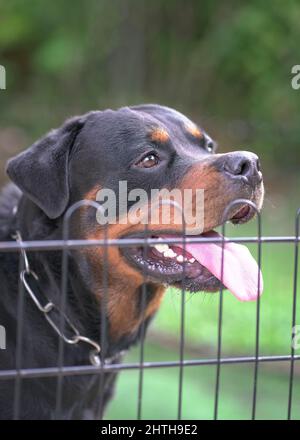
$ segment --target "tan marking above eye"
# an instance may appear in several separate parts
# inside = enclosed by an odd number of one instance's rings
[[[155,141],[157,142],[164,143],[168,141],[170,137],[167,131],[163,128],[155,128],[150,134],[150,139],[155,142]]]
[[[191,123],[186,123],[185,125],[185,129],[193,136],[196,138],[201,139],[203,137],[203,133],[195,124]]]

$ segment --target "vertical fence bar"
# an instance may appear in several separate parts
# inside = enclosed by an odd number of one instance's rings
[[[183,390],[184,368],[183,364],[184,358],[185,334],[185,303],[186,291],[185,287],[186,281],[186,230],[185,215],[183,209],[179,207],[181,209],[182,219],[182,226],[183,248],[183,254],[184,258],[183,263],[182,284],[181,293],[181,305],[180,328],[180,342],[179,359],[180,363],[179,372],[179,379],[178,402],[178,420],[182,420],[182,408]],[[173,206],[178,209],[178,206]]]
[[[137,413],[137,420],[142,420],[142,401],[143,395],[144,373],[144,367],[143,369],[144,361],[144,354],[145,332],[145,324],[146,302],[146,297],[147,293],[146,288],[146,278],[145,267],[143,266],[142,274],[143,278],[142,290],[141,294],[142,296],[141,301],[142,317],[141,327],[140,358],[139,379],[138,390]],[[145,237],[143,249],[143,258],[145,262],[148,252],[147,238],[148,230],[148,225],[146,222],[144,231]]]
[[[14,401],[13,416],[14,420],[18,420],[20,416],[21,397],[21,393],[22,379],[20,375],[20,370],[22,367],[23,336],[24,312],[24,287],[20,276],[25,267],[25,263],[23,260],[22,253],[20,250],[19,261],[19,266],[18,271],[19,275],[18,280],[18,289],[17,312],[17,320],[16,343],[16,373],[14,393]]]
[[[68,270],[68,250],[66,246],[66,243],[69,237],[69,222],[71,214],[73,211],[73,205],[66,213],[63,219],[63,235],[64,247],[62,251],[62,266],[61,281],[60,302],[59,306],[61,312],[59,322],[60,332],[64,334],[65,320],[64,315],[66,307],[67,286],[68,282],[67,274]],[[62,338],[58,338],[58,363],[59,371],[57,377],[56,393],[55,412],[55,419],[60,419],[61,415],[62,405],[62,397],[63,381],[62,368],[64,365],[64,342]]]
[[[222,335],[223,313],[223,289],[224,267],[225,234],[226,222],[232,208],[236,205],[241,205],[245,204],[253,208],[256,212],[258,216],[258,241],[259,245],[258,250],[258,293],[259,295],[260,283],[261,251],[261,222],[260,215],[256,206],[254,203],[246,199],[237,199],[228,204],[224,211],[222,221],[222,245],[221,268],[221,282],[219,302],[218,323],[218,332],[217,355],[216,381],[215,390],[214,420],[218,419],[219,398],[220,390],[220,384],[221,362],[220,362],[222,350]],[[254,390],[253,394],[252,417],[255,417],[256,399],[256,392],[258,368],[259,346],[260,303],[258,294],[257,314],[256,321],[256,350],[254,378]]]
[[[19,276],[18,287],[17,320],[16,345],[16,360],[13,416],[15,420],[19,419],[21,411],[22,379],[21,375],[23,342],[22,334],[24,323],[24,287]],[[104,234],[103,294],[103,300],[101,304],[101,344],[102,352],[100,369],[99,392],[100,403],[99,412],[102,416],[103,410],[104,380],[105,372],[103,368],[105,358],[107,339],[106,312],[108,292],[108,239],[106,226]],[[69,208],[64,218],[63,229],[63,244],[60,307],[61,312],[60,319],[60,331],[64,334],[65,320],[64,313],[67,305],[68,265],[68,252],[67,241],[69,237],[69,224],[71,215],[85,203],[99,210],[99,204],[88,201],[81,201]],[[262,231],[261,218],[258,212],[258,235],[257,239],[258,247],[258,297],[256,307],[255,350],[252,407],[252,419],[256,419],[257,399],[257,389],[259,369],[260,343],[260,321],[261,317],[260,300],[260,271],[262,263]],[[220,392],[222,341],[223,309],[223,300],[224,254],[226,242],[225,235],[225,223],[223,223],[222,230],[223,235],[222,242],[221,275],[221,283],[218,313],[218,334],[214,412],[214,420],[218,419]],[[179,365],[178,398],[178,421],[182,418],[183,383],[184,373],[185,320],[185,260],[183,266],[183,275],[181,295]],[[146,282],[146,276],[143,269],[143,282],[141,294],[141,308],[143,312],[141,327],[141,337],[137,413],[137,418],[142,419],[143,385],[144,377],[145,310],[147,297]],[[292,314],[292,334],[296,324],[298,268],[299,258],[299,234],[300,208],[297,213],[295,228],[295,241]],[[56,378],[57,382],[55,406],[55,418],[61,418],[63,392],[64,340],[59,338],[58,364],[59,370]],[[295,349],[293,344],[291,348],[287,417],[290,421],[292,414],[295,358]],[[182,231],[183,239],[183,255],[186,256],[186,237],[185,222],[183,217],[183,227]],[[145,231],[145,242],[143,246],[143,255],[146,260],[148,249],[147,236],[148,230],[146,224]],[[250,201],[236,200],[225,209],[226,215],[235,203],[248,203],[257,210]],[[24,261],[20,250],[19,265],[19,275],[24,268]]]
[[[291,349],[291,361],[290,366],[289,385],[288,404],[287,419],[291,421],[292,411],[293,394],[294,374],[295,350],[293,342],[293,331],[296,325],[296,321],[297,313],[296,315],[297,299],[297,294],[298,272],[298,266],[299,248],[298,243],[299,245],[299,227],[300,209],[296,213],[295,228],[295,240],[294,263],[293,291],[292,321],[292,335],[291,342],[292,340]]]
[[[143,314],[141,326],[141,333],[140,354],[140,358],[139,360],[140,364],[139,371],[138,388],[137,411],[137,420],[141,420],[142,418],[142,404],[143,394],[144,374],[144,370],[143,366],[144,364],[144,348],[145,336],[145,332],[144,311]],[[143,310],[145,309],[146,299],[146,285],[144,282],[142,286],[142,291],[141,293],[142,297],[141,302],[141,306]]]
[[[255,207],[257,215],[258,235],[258,280],[257,287],[258,293],[257,291],[256,316],[256,322],[255,345],[255,361],[254,368],[253,387],[252,410],[252,420],[255,420],[256,414],[257,392],[259,362],[258,358],[259,358],[260,333],[260,287],[261,279],[260,277],[262,249],[261,240],[262,233],[261,224],[261,217],[256,207]]]
[[[103,399],[104,395],[104,381],[105,375],[103,367],[105,363],[105,355],[107,351],[107,323],[106,319],[107,315],[108,291],[108,228],[106,222],[104,229],[104,243],[105,241],[103,256],[103,267],[102,274],[103,278],[102,282],[103,294],[101,300],[100,308],[101,318],[100,327],[101,349],[100,358],[101,362],[99,368],[100,368],[99,387],[99,402],[97,410],[97,418],[103,419],[103,413],[104,403]],[[99,208],[103,209],[99,204]]]
[[[69,230],[70,220],[72,216],[76,211],[84,206],[89,206],[98,209],[99,207],[98,203],[88,200],[80,200],[69,207],[63,218],[63,227],[62,231],[64,247],[62,253],[62,269],[61,280],[60,303],[60,310],[59,329],[61,334],[64,334],[65,324],[65,315],[67,294],[68,278],[68,252],[67,241],[69,238]],[[63,379],[62,368],[64,365],[64,352],[65,344],[63,338],[58,338],[58,364],[59,372],[57,376],[56,398],[55,407],[55,419],[60,419],[62,408],[62,399]]]
[[[183,382],[184,368],[183,363],[184,359],[185,329],[185,299],[186,293],[184,285],[185,282],[183,278],[183,286],[181,290],[181,303],[180,326],[180,341],[179,360],[180,364],[179,368],[179,372],[178,407],[178,420],[182,420],[182,410],[183,388]],[[185,264],[184,262],[183,268]]]
[[[223,310],[223,303],[224,299],[223,294],[224,285],[223,287],[224,269],[224,260],[225,242],[225,238],[226,222],[228,218],[228,215],[233,206],[241,202],[241,200],[233,200],[225,209],[222,218],[222,242],[221,265],[221,276],[220,282],[221,282],[219,299],[218,320],[218,331],[217,354],[216,381],[215,388],[214,420],[218,419],[219,402],[220,386],[221,365],[222,341]]]
[[[222,230],[222,245],[221,268],[221,283],[219,299],[218,322],[218,332],[217,355],[216,379],[215,389],[215,393],[214,416],[214,420],[217,420],[218,418],[219,403],[220,385],[221,361],[220,363],[222,348],[222,335],[223,313],[223,288],[224,266],[224,259],[225,237],[225,223],[223,223]]]

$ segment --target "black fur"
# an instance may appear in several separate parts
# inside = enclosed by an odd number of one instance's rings
[[[22,332],[21,368],[53,367],[58,365],[58,339],[53,331],[47,324],[42,315],[33,305],[29,298],[25,296]],[[14,253],[0,253],[1,300],[0,322],[6,329],[7,347],[5,351],[0,350],[1,369],[10,370],[16,368],[17,324],[16,320],[18,304],[18,282],[19,256]],[[63,380],[63,397],[61,418],[69,419],[95,418],[97,414],[102,415],[99,411],[99,400],[90,397],[99,394],[100,386],[98,376],[83,377],[79,376],[75,379],[70,377]],[[99,313],[94,313],[98,308],[92,295],[88,292],[84,293],[85,288],[77,274],[77,270],[72,269],[72,259],[70,259],[70,271],[68,295],[67,314],[81,332],[100,341],[100,326]],[[44,379],[26,379],[21,382],[20,409],[19,418],[24,419],[53,419],[55,415],[55,405],[57,381],[54,377]],[[39,275],[39,286],[34,287],[36,292],[38,287],[41,291],[51,293],[51,299],[59,305],[59,287],[61,260],[59,253],[32,253],[29,257],[31,265]],[[2,193],[0,197],[0,241],[10,241],[22,214],[23,231],[26,232],[26,214],[19,211],[16,219],[13,213],[13,209],[20,200],[21,193],[15,186],[9,185]],[[13,411],[15,384],[14,380],[0,381],[0,419],[13,419]],[[71,346],[65,345],[65,365],[87,365],[89,352],[86,346]],[[112,393],[115,374],[107,374],[104,382],[103,407]],[[46,228],[41,227],[41,232]]]
[[[70,120],[38,141],[29,149],[9,161],[7,171],[12,180],[18,186],[8,185],[0,196],[0,241],[12,241],[16,229],[21,232],[23,240],[46,240],[62,238],[63,215],[67,208],[84,197],[96,185],[117,191],[119,180],[128,181],[128,191],[135,188],[142,188],[148,193],[154,188],[173,187],[195,163],[208,158],[213,163],[214,159],[206,147],[213,142],[204,132],[200,140],[191,139],[183,128],[188,119],[172,109],[155,105],[150,105],[112,110],[92,112]],[[18,321],[19,254],[2,252],[0,256],[0,325],[6,326],[7,350],[0,350],[0,369],[56,367],[58,363],[59,340],[57,336],[28,296],[24,296],[23,321]],[[96,275],[83,255],[77,252],[69,252],[68,281],[66,304],[66,312],[81,334],[102,343],[102,358],[114,357],[113,362],[120,362],[122,352],[140,339],[142,330],[147,328],[152,316],[148,317],[142,326],[112,341],[109,335],[109,318],[105,315],[105,323],[101,322],[100,306],[91,286],[91,279],[101,275],[101,266]],[[93,419],[101,416],[114,388],[115,373],[106,373],[101,389],[99,376],[72,376],[63,378],[61,419]],[[18,417],[22,419],[54,419],[57,415],[55,411],[57,383],[55,378],[22,379],[21,383],[19,413]],[[30,266],[40,276],[35,289],[47,295],[50,300],[60,306],[60,296],[62,257],[60,251],[28,252]],[[0,419],[12,419],[14,414],[15,380],[0,380]],[[77,345],[64,345],[64,366],[89,365],[89,348],[83,344]],[[144,171],[134,165],[141,154],[154,149],[159,152],[164,159],[156,169]],[[145,302],[141,300],[142,284],[137,291],[136,315],[141,317],[160,284],[147,283]],[[170,139],[163,145],[154,145],[149,138],[149,130],[160,126],[168,128]],[[17,330],[21,323],[22,347],[19,366],[17,362]],[[88,215],[83,226],[87,230],[93,229],[95,220]],[[77,223],[71,222],[71,235],[77,238],[80,233]],[[104,323],[107,331],[100,335]],[[104,407],[98,408],[102,401]],[[117,269],[110,267],[110,272]]]

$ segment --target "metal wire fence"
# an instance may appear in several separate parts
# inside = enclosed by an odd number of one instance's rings
[[[297,292],[299,257],[299,238],[300,208],[295,217],[295,234],[291,236],[261,236],[261,214],[257,212],[257,235],[253,237],[226,238],[226,222],[222,227],[223,238],[193,237],[185,235],[185,228],[183,219],[183,237],[163,239],[152,238],[146,235],[142,238],[107,239],[107,228],[103,239],[96,240],[69,239],[69,222],[74,212],[83,206],[89,206],[99,210],[99,204],[89,201],[81,201],[70,207],[64,218],[62,240],[32,241],[24,241],[19,237],[12,241],[0,242],[0,253],[19,252],[19,270],[20,274],[17,311],[16,350],[15,368],[8,370],[0,369],[0,381],[14,381],[14,419],[20,419],[20,401],[22,390],[22,382],[28,379],[56,378],[56,393],[55,418],[60,419],[63,395],[63,378],[93,375],[99,375],[99,415],[102,415],[104,378],[106,373],[133,370],[138,371],[139,379],[136,419],[147,418],[147,413],[142,415],[144,371],[161,368],[179,368],[177,419],[182,419],[182,393],[184,382],[184,369],[196,366],[208,366],[216,368],[214,407],[214,419],[218,419],[220,395],[220,374],[223,365],[244,364],[253,365],[252,406],[251,418],[255,420],[257,409],[257,383],[260,364],[284,362],[289,363],[289,384],[286,419],[291,419],[295,376],[295,362],[300,360],[300,355],[296,354],[295,348],[292,343],[288,354],[264,356],[260,355],[260,329],[261,319],[259,294],[256,306],[255,351],[248,356],[222,357],[223,294],[223,288],[220,289],[218,312],[218,336],[215,358],[184,359],[185,345],[185,287],[182,283],[181,300],[179,351],[179,359],[173,361],[145,362],[145,329],[142,323],[141,339],[138,362],[111,363],[101,358],[100,348],[104,352],[107,331],[105,317],[106,313],[108,289],[108,266],[107,253],[110,246],[125,247],[138,246],[143,247],[144,257],[151,245],[166,243],[170,244],[183,243],[183,247],[188,243],[222,243],[222,278],[224,262],[224,247],[227,242],[256,244],[259,271],[261,267],[262,245],[266,243],[288,243],[294,246],[293,291],[293,298],[291,314],[291,342],[297,318]],[[65,315],[67,297],[68,270],[68,250],[104,247],[103,282],[104,296],[101,306],[101,340],[96,343],[80,335]],[[33,301],[59,336],[58,366],[42,368],[23,368],[22,363],[24,312],[24,298],[29,295]],[[35,276],[34,268],[29,267],[28,257],[32,252],[55,251],[62,252],[62,271],[60,304],[53,304],[50,297],[38,298],[32,290],[29,280],[25,280],[27,276]],[[91,344],[91,365],[64,366],[66,344],[80,343]],[[246,203],[257,209],[252,203],[246,200],[236,200],[227,207],[224,218],[235,204]],[[57,313],[59,323],[52,321],[51,316],[53,312]],[[141,304],[145,304],[146,292],[143,287]],[[67,327],[72,336],[66,335]],[[260,277],[258,273],[258,291]]]

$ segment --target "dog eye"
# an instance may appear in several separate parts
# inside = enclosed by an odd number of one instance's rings
[[[159,164],[159,159],[157,155],[153,153],[150,153],[143,157],[137,165],[144,168],[151,168]]]
[[[206,146],[206,150],[210,153],[212,153],[214,150],[214,146],[212,142],[208,142]]]

